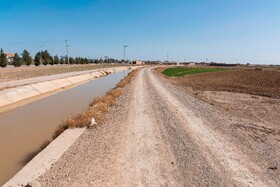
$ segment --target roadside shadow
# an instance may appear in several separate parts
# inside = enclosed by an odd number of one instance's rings
[[[39,149],[37,150],[29,153],[24,157],[26,158],[23,158],[20,162],[20,164],[24,166],[25,165],[33,159],[37,154],[41,152],[41,149]]]

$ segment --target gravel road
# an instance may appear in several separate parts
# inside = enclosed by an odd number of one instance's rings
[[[237,130],[241,125],[253,126],[255,122],[241,118],[221,109],[210,103],[188,94],[166,82],[162,77],[156,74],[151,67],[140,70],[130,85],[125,88],[125,94],[118,101],[116,106],[110,110],[105,121],[96,128],[86,130],[67,152],[53,166],[51,170],[37,180],[43,186],[280,186],[279,169],[280,148],[278,139],[263,142],[245,138],[245,133]],[[279,136],[278,130],[275,136]]]

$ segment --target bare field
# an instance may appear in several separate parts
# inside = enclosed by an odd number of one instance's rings
[[[263,96],[266,96],[274,98],[280,98],[280,72],[276,70],[266,71],[259,71],[247,69],[248,70],[240,69],[236,69],[232,71],[205,73],[179,77],[172,77],[167,79],[171,80],[174,84],[186,87],[190,87],[195,90],[210,91],[224,91],[241,93],[245,93]],[[157,70],[161,73],[165,68],[160,68]]]
[[[89,64],[85,65],[64,65],[44,66],[37,66],[39,67],[33,66],[28,67],[10,68],[1,68],[0,71],[0,82],[4,82],[8,81],[24,79],[38,77],[51,75],[65,73],[79,71],[91,70],[101,68],[112,67],[117,66],[119,65],[113,64],[114,65],[108,64]]]

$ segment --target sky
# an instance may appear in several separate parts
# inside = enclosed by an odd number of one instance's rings
[[[167,53],[169,61],[195,61],[199,62],[208,60],[209,62],[265,64],[280,64],[280,0],[274,0],[79,0],[0,0],[0,48],[9,53],[22,52],[25,48],[33,55],[40,50],[47,50],[53,55],[66,55],[66,49],[64,40],[68,40],[69,46],[69,56],[79,56],[91,58],[98,58],[106,56],[119,59],[123,59],[123,45],[128,45],[126,52],[127,58],[131,60],[139,59],[146,60],[167,60]]]

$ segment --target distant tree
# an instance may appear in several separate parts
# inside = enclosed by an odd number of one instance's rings
[[[75,59],[75,64],[80,64],[80,59],[81,58],[77,57]]]
[[[24,50],[22,54],[22,63],[28,66],[32,64],[32,57],[31,57],[29,52],[26,50]]]
[[[41,63],[41,52],[39,52],[35,55],[34,62],[35,66],[39,66]]]
[[[69,59],[69,63],[71,64],[75,64],[75,59],[71,57]]]
[[[13,59],[13,65],[16,67],[20,67],[22,64],[21,59],[16,52],[15,55]]]
[[[50,64],[51,60],[51,56],[47,50],[43,51],[42,50],[41,55],[43,65],[47,65]]]
[[[4,67],[3,68],[7,66],[7,62],[6,55],[1,47],[0,54],[0,67]]]
[[[85,64],[89,64],[89,59],[87,58],[85,58],[84,61]]]
[[[64,59],[65,58],[61,56],[60,58],[60,62],[58,63],[63,64],[65,63]]]
[[[59,58],[56,54],[54,57],[54,61],[53,59],[54,63],[55,64],[59,64],[60,62]]]
[[[89,59],[89,63],[92,63],[90,64],[94,63],[94,60],[93,59]]]
[[[68,64],[69,63],[68,60],[68,56],[65,57],[65,62],[63,63]]]
[[[50,65],[54,65],[54,59],[51,55],[50,58]]]

